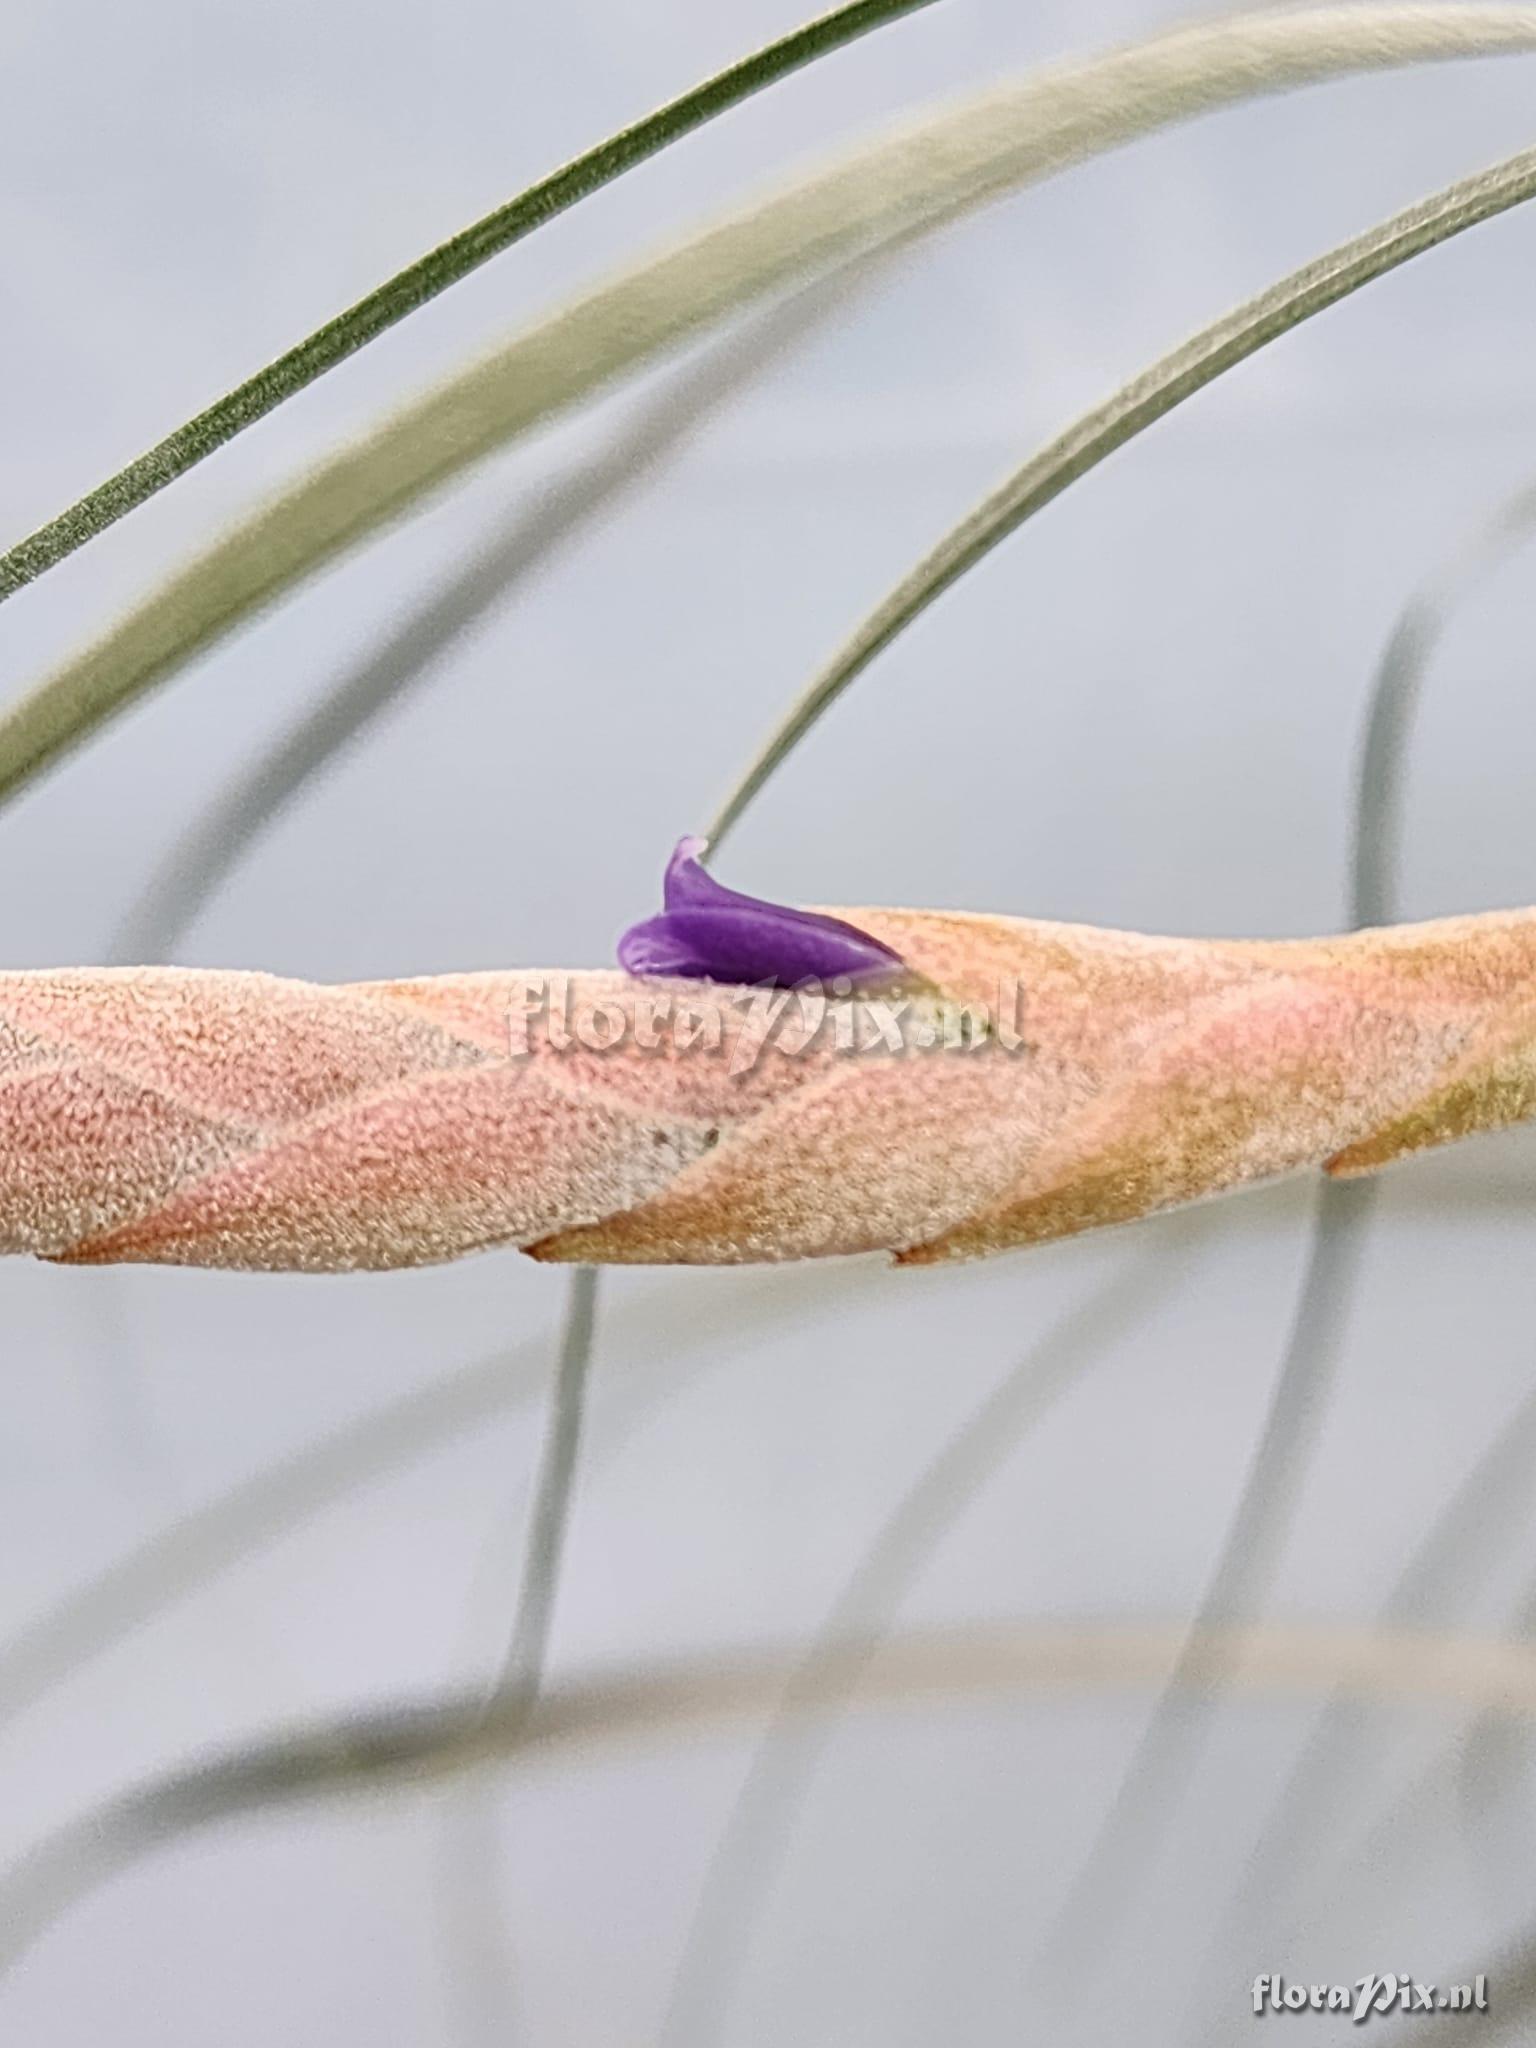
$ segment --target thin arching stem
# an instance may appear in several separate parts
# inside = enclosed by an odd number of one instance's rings
[[[1423,1818],[1449,1762],[1468,1754],[1477,1731],[1457,1735],[1359,1834],[1351,1834],[1320,1862],[1322,1844],[1334,1845],[1378,1754],[1369,1741],[1372,1724],[1360,1701],[1341,1691],[1326,1702],[1267,1817],[1257,1844],[1246,1859],[1245,1877],[1206,1950],[1198,1980],[1207,1985],[1253,1955],[1288,1955],[1307,1928],[1324,1924],[1343,1902],[1349,1872],[1389,1868],[1415,1818]],[[1438,1618],[1462,1614],[1475,1593],[1479,1576],[1524,1528],[1536,1441],[1536,1394],[1531,1394],[1505,1422],[1446,1503],[1381,1605],[1377,1626],[1430,1633]],[[1272,1924],[1260,1931],[1257,1909],[1301,1869],[1308,1873],[1304,1908],[1278,1933]],[[1206,2048],[1226,2048],[1228,2029],[1218,2017],[1197,2035],[1193,2018],[1185,2034]],[[1529,1640],[1536,1615],[1536,1593],[1528,1598],[1515,1637]],[[1492,1719],[1477,1724],[1486,1730],[1500,1726]]]
[[[1372,1211],[1373,1182],[1357,1180],[1320,1189],[1305,1268],[1289,1336],[1243,1489],[1179,1658],[1152,1711],[1105,1820],[1043,1940],[1043,1955],[1052,1980],[1061,1984],[1079,1970],[1087,1954],[1112,1940],[1138,1883],[1145,1880],[1203,1748],[1228,1673],[1221,1646],[1234,1628],[1262,1605],[1290,1527],[1292,1512],[1316,1441],[1343,1343]]]
[[[484,1702],[487,1721],[530,1714],[536,1709],[543,1687],[550,1630],[561,1576],[586,1405],[599,1282],[598,1269],[578,1266],[568,1278],[564,1327],[549,1396],[544,1443],[534,1488],[511,1632],[501,1668]],[[499,1810],[482,1785],[471,1779],[450,1809],[441,1907],[446,1955],[444,1976],[458,2032],[468,2041],[480,2034],[505,2038],[511,2033],[512,1941],[495,1906]]]
[[[1482,173],[1454,184],[1329,251],[1212,322],[1071,423],[992,490],[914,566],[863,621],[791,704],[720,806],[704,835],[717,845],[809,732],[885,649],[985,556],[1100,463],[1234,367],[1313,317],[1448,239],[1536,196],[1536,150],[1527,150]]]
[[[1244,1620],[1261,1605],[1286,1536],[1338,1362],[1360,1265],[1377,1204],[1376,1182],[1326,1182],[1319,1188],[1292,1328],[1250,1471],[1180,1662],[1145,1729],[1104,1826],[1066,1898],[1052,1945],[1065,1971],[1081,1960],[1086,1939],[1102,1940],[1146,1872],[1198,1759],[1219,1701],[1220,1668],[1210,1665],[1205,1642]],[[1422,677],[1455,596],[1536,523],[1536,487],[1527,487],[1408,603],[1388,640],[1370,694],[1357,776],[1350,881],[1350,922],[1357,927],[1389,924],[1398,914],[1397,887],[1409,743]]]
[[[1398,884],[1412,734],[1430,664],[1456,611],[1477,586],[1536,532],[1536,483],[1520,488],[1413,593],[1393,627],[1377,670],[1367,709],[1356,788],[1352,850],[1352,911],[1357,925],[1386,925],[1400,915]],[[1245,1874],[1209,1958],[1212,1967],[1223,1964],[1248,1933],[1260,1900],[1299,1853],[1303,1836],[1336,1821],[1338,1796],[1348,1781],[1359,1721],[1342,1700],[1326,1709],[1294,1765],[1247,1861]],[[1504,1429],[1442,1511],[1384,1606],[1387,1620],[1422,1623],[1447,1604],[1443,1594],[1465,1597],[1468,1555],[1486,1535],[1495,1502],[1515,1502],[1529,1483],[1529,1430],[1536,1417],[1528,1403]],[[1324,1188],[1314,1232],[1324,1231],[1349,1184]]]
[[[835,1716],[893,1622],[903,1599],[946,1534],[1052,1405],[1067,1393],[1122,1329],[1143,1319],[1157,1296],[1184,1268],[1161,1238],[1152,1259],[1092,1296],[1034,1344],[985,1396],[923,1468],[849,1574],[788,1683],[751,1761],[705,1875],[676,1971],[659,2039],[661,2048],[685,2048],[722,2038],[729,2001],[766,1899],[789,1847],[795,1819],[836,1722]],[[816,1721],[805,1725],[805,1709],[816,1707]]]
[[[495,1694],[500,1702],[523,1698],[530,1706],[540,1694],[569,1521],[593,1347],[599,1276],[595,1267],[578,1267],[569,1279],[565,1322],[550,1399],[545,1442],[530,1516],[521,1581],[510,1642]]]

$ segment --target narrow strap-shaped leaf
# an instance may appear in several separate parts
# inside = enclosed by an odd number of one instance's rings
[[[245,764],[182,832],[131,908],[112,948],[112,959],[125,965],[174,959],[186,930],[259,840],[340,754],[431,676],[448,648],[481,626],[526,580],[668,461],[704,421],[834,310],[842,291],[817,288],[796,295],[693,362],[616,434],[582,457],[531,505],[521,505],[469,559],[340,673],[274,742]]]
[[[1457,0],[1455,5],[1357,6],[1244,15],[1169,32],[1085,62],[1052,66],[906,124],[844,158],[725,216],[591,289],[328,460],[210,546],[94,644],[58,668],[0,717],[0,798],[262,606],[484,456],[710,323],[808,273],[833,271],[879,249],[904,243],[992,199],[1157,128],[1233,102],[1352,72],[1471,56],[1536,51],[1536,6],[1485,6]]]
[[[707,838],[715,848],[789,753],[881,651],[966,572],[1029,518],[1115,451],[1234,366],[1313,316],[1450,237],[1536,196],[1535,148],[1447,188],[1299,269],[1184,342],[1056,436],[967,514],[882,601],[792,705],[708,827]]]
[[[211,405],[0,557],[0,603],[41,575],[292,396],[506,248],[670,144],[783,77],[887,22],[932,4],[934,0],[852,0],[730,66],[552,173],[408,266]]]
[[[99,1887],[170,1845],[223,1822],[365,1787],[374,1798],[487,1768],[490,1759],[545,1761],[564,1746],[586,1768],[602,1750],[670,1736],[679,1747],[703,1726],[760,1726],[782,1700],[797,1668],[792,1657],[733,1648],[632,1673],[566,1680],[530,1716],[516,1700],[487,1715],[482,1694],[471,1692],[310,1719],[172,1767],[95,1802],[46,1834],[0,1875],[0,1974],[14,1966],[60,1919]],[[858,1642],[838,1646],[845,1667],[854,1666],[850,1696],[864,1706],[995,1700],[1039,1691],[1055,1702],[1070,1688],[1094,1699],[1157,1683],[1178,1651],[1179,1632],[1161,1624],[1107,1622],[1097,1613],[1058,1620],[946,1627],[885,1642],[875,1654]],[[1238,1690],[1273,1699],[1344,1688],[1368,1703],[1407,1701],[1480,1708],[1505,1719],[1526,1739],[1536,1714],[1536,1647],[1481,1635],[1376,1630],[1329,1623],[1242,1628],[1209,1646]],[[1454,2016],[1447,2027],[1412,2030],[1418,2041],[1509,2041],[1507,2029],[1462,2028]],[[1492,1964],[1493,1981],[1510,1989],[1515,1973]],[[806,1703],[815,1716],[826,1712],[820,1698]]]

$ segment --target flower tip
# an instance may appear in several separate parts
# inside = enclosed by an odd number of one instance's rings
[[[700,858],[709,842],[693,834],[679,840],[665,870],[662,911],[627,930],[618,942],[619,965],[636,976],[666,974],[738,984],[794,985],[843,977],[856,984],[888,983],[907,975],[906,963],[889,946],[841,919],[773,903],[726,888],[705,871]]]

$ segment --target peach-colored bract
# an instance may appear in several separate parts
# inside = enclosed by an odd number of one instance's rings
[[[847,1053],[826,1028],[809,1047],[780,1027],[750,1063],[738,1057],[751,1017],[740,993],[704,983],[648,984],[611,972],[567,976],[575,1014],[604,1012],[612,1050],[586,1050],[538,1015],[545,976],[493,972],[331,988],[236,972],[161,969],[45,971],[0,975],[0,1249],[78,1262],[149,1261],[268,1270],[330,1271],[422,1265],[493,1245],[518,1245],[545,1259],[703,1263],[781,1260],[883,1249],[914,1263],[977,1255],[1112,1223],[1312,1166],[1344,1174],[1536,1113],[1536,911],[1495,913],[1313,942],[1171,940],[988,916],[860,909],[838,913],[891,945],[947,997],[994,1009],[1002,986],[1021,984],[1023,1045]],[[692,1021],[656,1029],[657,996],[671,996]]]

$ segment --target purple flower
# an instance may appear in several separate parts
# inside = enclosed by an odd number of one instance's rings
[[[899,954],[841,919],[762,901],[721,886],[699,863],[707,842],[694,836],[680,839],[665,872],[663,912],[629,928],[618,942],[618,961],[630,974],[695,978],[731,983],[789,986],[812,980],[830,982],[841,976],[856,984],[893,980],[907,971]]]

